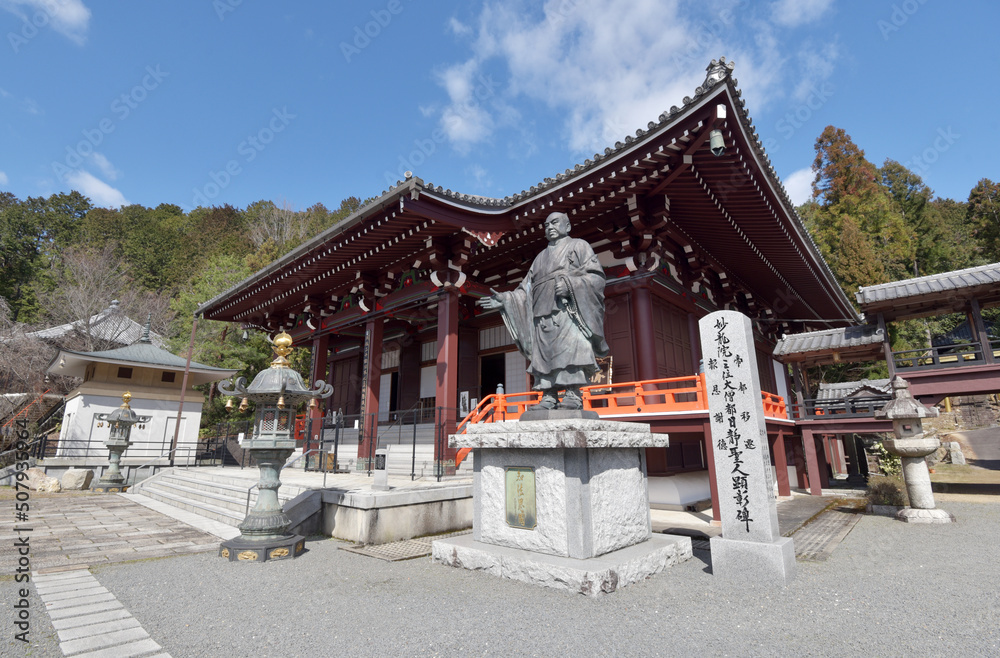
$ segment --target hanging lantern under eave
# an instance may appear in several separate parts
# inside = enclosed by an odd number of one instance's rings
[[[719,157],[725,154],[726,149],[724,137],[722,131],[718,129],[715,129],[710,132],[709,141],[710,150],[714,156]]]

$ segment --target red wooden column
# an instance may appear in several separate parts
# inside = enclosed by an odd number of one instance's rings
[[[358,470],[368,470],[370,459],[373,463],[377,439],[380,383],[382,355],[383,331],[384,324],[381,318],[367,321],[365,332],[365,340],[362,346],[361,378],[362,384],[362,413],[361,424],[363,431],[358,444],[358,455],[357,466]]]
[[[785,433],[783,428],[779,427],[771,447],[772,453],[774,456],[776,475],[779,496],[791,496],[790,484],[788,478],[787,454],[785,444]]]
[[[635,351],[637,363],[637,380],[652,380],[658,378],[658,367],[653,325],[652,296],[649,287],[644,285],[633,289],[632,316],[635,341]]]
[[[815,437],[813,431],[809,429],[802,429],[802,440],[808,475],[810,495],[822,495],[822,483],[818,461]]]
[[[447,446],[447,435],[455,432],[457,421],[459,352],[458,321],[460,315],[458,290],[448,289],[438,299],[436,397],[438,432],[444,431],[444,439],[435,441],[435,462],[440,464],[443,474],[454,474],[457,450]]]
[[[819,464],[820,483],[822,488],[830,488],[830,464],[832,463],[828,456],[824,454],[823,448],[823,444],[826,440],[826,435],[817,435],[814,442],[816,447],[817,457],[824,456],[824,461]]]
[[[708,466],[713,515],[713,524],[717,525],[721,524],[721,515],[719,495],[715,466],[714,451],[714,446],[711,429],[711,423],[707,421],[703,423],[703,430],[705,445],[705,453]]]
[[[316,381],[325,380],[328,367],[328,358],[329,334],[312,339],[312,363],[310,381],[310,386],[315,386]],[[322,418],[325,412],[326,400],[317,402],[317,406],[308,408],[308,419],[312,419],[311,436],[311,442],[316,443],[320,440],[322,433]]]

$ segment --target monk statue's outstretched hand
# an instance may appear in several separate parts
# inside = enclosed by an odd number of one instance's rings
[[[503,307],[503,304],[499,297],[498,293],[492,287],[490,290],[491,296],[482,298],[476,303],[482,308],[488,310],[498,309]]]

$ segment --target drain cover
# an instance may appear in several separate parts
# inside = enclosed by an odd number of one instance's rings
[[[431,554],[431,543],[436,540],[461,535],[470,534],[470,530],[449,533],[374,545],[360,545],[342,546],[341,550],[347,551],[388,561],[399,561],[428,556]]]

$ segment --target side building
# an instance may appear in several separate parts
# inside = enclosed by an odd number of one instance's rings
[[[591,396],[603,415],[652,423],[654,431],[670,432],[670,448],[648,450],[651,497],[655,505],[682,506],[708,499],[712,462],[697,324],[699,318],[717,309],[739,310],[753,319],[758,358],[780,491],[786,494],[804,450],[782,405],[790,389],[785,367],[770,357],[781,334],[854,325],[858,317],[801,222],[767,158],[732,73],[734,64],[723,59],[710,63],[704,83],[689,98],[612,147],[517,194],[499,199],[463,194],[409,177],[351,216],[199,308],[204,318],[236,322],[270,332],[284,329],[313,352],[313,377],[335,385],[327,409],[359,417],[358,468],[366,468],[379,432],[402,413],[424,411],[423,419],[438,429],[432,452],[440,470],[454,470],[457,454],[439,437],[458,428],[465,411],[503,387],[502,414],[517,393],[530,390],[524,364],[497,312],[484,312],[474,304],[492,288],[509,291],[523,278],[535,255],[547,245],[541,223],[554,210],[570,215],[573,236],[590,242],[607,273],[605,334],[612,352]]]

